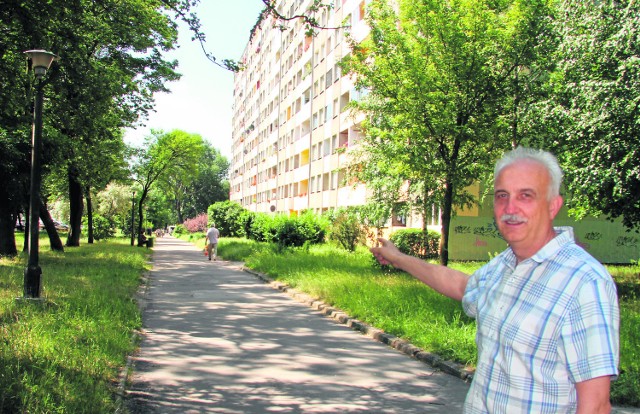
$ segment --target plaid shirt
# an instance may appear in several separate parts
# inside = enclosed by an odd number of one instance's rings
[[[577,403],[575,383],[603,376],[618,376],[619,312],[615,284],[605,268],[584,250],[575,243],[572,229],[568,227],[555,228],[558,235],[532,257],[516,265],[516,259],[511,249],[506,250],[476,272],[469,279],[463,299],[463,308],[468,315],[477,319],[478,365],[465,404],[464,413],[575,413]]]

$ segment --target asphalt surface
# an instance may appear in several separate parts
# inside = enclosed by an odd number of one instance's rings
[[[317,310],[264,282],[260,277],[242,270],[242,264],[223,261],[208,261],[201,251],[191,244],[174,237],[155,238],[152,269],[140,301],[143,311],[143,328],[139,352],[129,358],[128,375],[121,380],[123,399],[121,411],[133,414],[167,413],[460,413],[469,384],[460,378],[459,367],[451,367],[444,361],[434,361],[453,376],[414,358],[379,341],[384,335],[378,335],[376,340],[330,318]],[[614,407],[614,414],[639,414],[640,409]]]
[[[125,393],[125,410],[133,413],[460,413],[468,387],[465,381],[435,369],[388,346],[331,319],[266,284],[257,277],[242,270],[240,264],[221,261],[209,261],[195,246],[175,238],[155,238],[153,265],[144,302],[142,343],[139,352],[131,358],[131,371]]]

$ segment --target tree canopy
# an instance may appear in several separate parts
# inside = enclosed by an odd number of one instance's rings
[[[205,145],[201,136],[197,134],[191,134],[179,130],[175,130],[167,133],[160,131],[152,131],[151,135],[147,137],[144,148],[137,149],[132,165],[133,177],[140,189],[138,205],[138,235],[142,235],[143,215],[143,208],[145,201],[151,189],[163,180],[166,182],[177,176],[186,181],[191,181],[197,174],[196,166],[205,149]]]
[[[631,1],[579,2],[570,0],[561,4],[557,12],[555,27],[559,42],[553,57],[556,67],[549,75],[547,99],[538,101],[529,114],[528,121],[537,134],[538,142],[556,152],[565,171],[570,212],[578,218],[603,214],[611,218],[621,218],[624,225],[631,229],[640,227],[640,3]]]
[[[354,108],[368,115],[363,123],[365,134],[357,159],[359,175],[374,191],[375,202],[404,205],[407,210],[418,212],[427,221],[432,215],[434,204],[442,213],[441,263],[448,262],[448,234],[453,207],[469,205],[474,200],[465,188],[487,173],[497,155],[511,146],[511,135],[500,129],[500,120],[510,115],[510,109],[506,105],[514,72],[536,58],[535,38],[544,28],[539,18],[548,11],[545,2],[504,1],[491,3],[479,0],[448,2],[427,0],[398,2],[398,11],[385,0],[372,0],[367,9],[367,21],[371,29],[370,36],[361,43],[351,40],[352,53],[345,61],[344,68],[356,76],[356,87],[362,92],[363,98],[355,101]]]

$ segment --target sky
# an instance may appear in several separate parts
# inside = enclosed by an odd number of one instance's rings
[[[167,60],[177,59],[179,63],[177,70],[183,77],[176,82],[166,84],[171,93],[160,93],[155,96],[155,112],[150,113],[145,126],[125,130],[125,143],[140,147],[152,129],[159,129],[167,132],[176,129],[199,134],[229,159],[231,158],[231,141],[233,93],[233,73],[210,62],[204,54],[199,42],[191,40],[191,32],[181,23],[178,43],[180,47],[164,55]],[[226,59],[239,60],[249,39],[249,34],[264,6],[261,0],[202,0],[195,10],[201,22],[201,29],[206,35],[206,48],[219,61]]]

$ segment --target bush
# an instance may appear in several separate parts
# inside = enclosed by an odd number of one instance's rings
[[[188,219],[184,221],[184,225],[187,231],[191,233],[202,232],[206,231],[208,228],[208,223],[207,214],[202,213],[194,218]]]
[[[176,225],[173,231],[173,235],[174,233],[177,237],[178,236],[188,233],[188,232],[185,226],[181,224],[177,224],[179,225]]]
[[[112,227],[108,219],[95,213],[92,217],[93,227],[93,238],[96,240],[104,240],[113,237],[115,233],[115,231]],[[88,225],[86,216],[83,219],[83,223],[86,227]]]
[[[329,228],[329,222],[325,217],[315,214],[312,210],[307,210],[299,216],[298,221],[299,221],[306,239],[310,244],[318,244],[324,242]]]
[[[251,217],[248,227],[247,236],[251,240],[274,243],[281,247],[300,247],[307,243],[314,244],[323,242],[326,234],[326,222],[311,212],[308,211],[299,216],[289,217],[283,214],[271,215],[264,213],[254,213]]]
[[[405,229],[394,232],[389,239],[399,248],[397,249],[406,254],[426,260],[437,258],[438,256],[440,237],[440,233],[433,231],[425,231],[417,229]]]
[[[339,243],[346,251],[354,252],[358,244],[362,242],[366,234],[366,232],[356,212],[347,210],[341,210],[336,212],[333,216],[331,227],[330,239]]]
[[[259,242],[275,242],[275,226],[274,221],[277,216],[272,216],[265,213],[254,213],[251,220],[248,223],[247,238]]]
[[[249,212],[236,202],[226,201],[222,202],[217,202],[209,206],[208,211],[209,223],[215,223],[222,237],[247,237],[245,230],[245,226]]]

